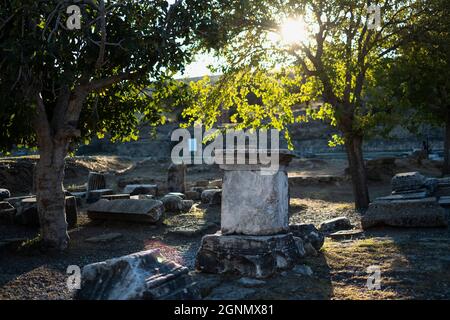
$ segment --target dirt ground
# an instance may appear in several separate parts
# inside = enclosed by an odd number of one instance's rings
[[[318,256],[305,259],[304,264],[312,268],[313,276],[305,276],[289,271],[265,280],[264,284],[257,287],[245,287],[238,283],[239,277],[229,275],[223,276],[194,273],[194,277],[201,287],[205,299],[450,299],[450,231],[446,229],[383,229],[366,232],[361,239],[334,241],[328,238]],[[216,232],[220,225],[220,207],[196,204],[189,213],[179,214],[167,213],[162,225],[158,226],[112,222],[95,222],[86,217],[85,208],[80,209],[78,227],[69,232],[71,240],[70,248],[66,253],[50,255],[40,253],[33,242],[38,230],[15,226],[0,226],[0,240],[10,238],[24,238],[31,239],[18,249],[0,252],[0,299],[72,299],[73,293],[68,290],[66,284],[67,277],[66,270],[69,265],[83,265],[151,248],[159,248],[165,256],[185,265],[194,270],[195,255],[203,235]],[[360,215],[353,210],[351,184],[345,174],[346,163],[342,160],[296,159],[290,167],[290,223],[313,223],[317,226],[324,220],[339,216],[347,216],[357,228],[360,222]],[[69,160],[76,165],[65,183],[66,188],[78,188],[85,184],[88,170],[104,170],[109,172],[109,183],[119,190],[119,186],[127,181],[158,182],[163,188],[167,167],[166,163],[142,159],[137,160],[101,157]],[[410,160],[400,159],[395,163],[394,172],[417,170],[429,175],[439,175],[438,166],[431,162],[418,164]],[[220,179],[221,173],[216,167],[189,167],[188,181]],[[372,198],[390,193],[389,176],[382,176],[369,182]],[[369,290],[366,286],[368,276],[367,268],[373,265],[379,266],[381,271],[381,290]],[[124,236],[120,239],[105,243],[87,243],[86,238],[116,231]]]

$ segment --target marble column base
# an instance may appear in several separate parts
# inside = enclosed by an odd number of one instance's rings
[[[265,236],[231,235],[223,235],[219,232],[212,235],[207,235],[203,237],[201,247],[197,253],[196,262],[196,268],[200,271],[208,273],[230,273],[237,274],[248,277],[261,278],[266,278],[280,271],[291,269],[301,258],[292,234],[291,233]]]

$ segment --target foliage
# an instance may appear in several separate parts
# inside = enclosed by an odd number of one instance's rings
[[[206,7],[204,1],[180,0],[171,5],[165,0],[93,0],[74,1],[60,0],[0,0],[0,93],[2,100],[0,111],[1,130],[0,135],[0,150],[9,150],[15,145],[36,146],[35,118],[37,93],[42,98],[49,123],[57,121],[58,104],[67,92],[76,97],[75,90],[85,87],[88,93],[78,118],[75,114],[69,123],[82,133],[76,141],[86,142],[96,135],[100,137],[109,132],[113,140],[135,139],[138,133],[137,126],[141,120],[155,125],[165,120],[161,117],[165,102],[176,85],[170,78],[190,61],[193,40],[192,33],[199,26],[201,13]],[[66,13],[67,6],[76,3],[81,9],[82,22],[80,30],[69,30],[65,24],[70,15]],[[148,90],[155,92],[151,99]],[[137,118],[140,113],[144,118]]]
[[[314,119],[328,120],[339,129],[342,135],[334,136],[329,145],[340,144],[353,135],[364,136],[378,128],[380,123],[394,123],[390,106],[378,103],[384,98],[380,88],[383,72],[391,60],[398,55],[399,46],[409,41],[415,22],[423,16],[431,14],[424,1],[398,1],[384,0],[378,1],[320,0],[284,1],[213,1],[210,26],[214,29],[214,39],[207,37],[203,46],[215,49],[215,53],[227,61],[220,67],[224,74],[214,86],[207,79],[192,86],[195,103],[185,114],[193,118],[190,122],[201,122],[211,128],[220,113],[220,109],[236,108],[236,114],[233,119],[242,127],[270,126],[287,131],[289,124]],[[309,26],[308,38],[298,43],[285,43],[276,35],[280,33],[280,26],[286,18],[300,18]],[[367,4],[379,4],[382,14],[382,26],[376,30],[369,29],[366,22],[368,18]],[[305,105],[305,112],[297,116],[292,110],[300,104]],[[251,91],[260,103],[249,103],[246,98]]]

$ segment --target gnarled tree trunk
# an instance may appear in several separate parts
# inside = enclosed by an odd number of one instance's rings
[[[63,186],[65,159],[67,152],[67,144],[64,140],[60,141],[49,141],[43,145],[39,145],[40,155],[40,159],[36,168],[36,187],[37,205],[39,216],[42,240],[45,247],[50,249],[65,250],[68,246],[69,237],[67,231],[67,224],[65,210],[65,196]]]
[[[367,181],[367,177],[362,150],[363,137],[355,135],[349,135],[345,137],[345,145],[349,164],[349,168],[352,180],[353,191],[355,202],[355,206],[356,210],[360,211],[364,211],[368,208],[370,201],[368,188]]]

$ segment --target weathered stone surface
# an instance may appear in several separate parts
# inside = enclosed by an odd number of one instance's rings
[[[120,233],[106,233],[108,234],[103,234],[98,236],[92,237],[85,239],[86,242],[95,243],[104,243],[116,240],[117,239],[121,238],[124,236]]]
[[[182,209],[180,209],[184,212],[189,212],[193,205],[194,205],[194,201],[192,200],[182,200]]]
[[[95,190],[106,189],[106,182],[105,175],[101,173],[97,172],[89,172],[87,186],[87,190],[88,194],[91,191]]]
[[[111,195],[105,195],[101,196],[101,199],[112,200],[117,200],[130,199],[130,194],[115,194]]]
[[[102,196],[107,195],[111,195],[113,194],[113,190],[111,189],[99,189],[97,190],[93,190],[88,192],[86,202],[89,204],[93,203],[100,200]]]
[[[136,200],[132,199],[126,200],[118,200],[110,201],[102,199],[88,207],[87,213],[89,218],[93,219],[108,220],[116,220],[136,222],[142,222],[155,223],[159,222],[164,211],[164,207],[162,202],[157,200]]]
[[[243,277],[244,278],[240,278],[238,281],[239,284],[245,287],[258,287],[263,285],[266,283],[265,281],[251,278]]]
[[[448,225],[446,214],[444,209],[440,207],[435,198],[425,198],[427,199],[411,200],[403,200],[379,202],[370,203],[368,210],[362,218],[361,222],[363,229],[366,229],[379,226],[410,227],[444,227]]]
[[[304,276],[308,276],[309,277],[313,275],[313,271],[312,270],[309,266],[305,265],[296,265],[292,270],[293,272]]]
[[[156,196],[158,192],[158,186],[155,184],[129,184],[131,185],[127,185],[122,192],[130,194],[131,196],[138,195],[151,195]]]
[[[444,207],[450,207],[450,196],[442,196],[444,197],[440,197],[439,201],[439,205],[443,206]]]
[[[364,234],[363,230],[342,230],[328,235],[326,235],[330,238],[334,240],[344,240],[360,238],[364,236]]]
[[[428,197],[428,195],[426,191],[422,191],[424,192],[420,192],[416,193],[417,192],[412,193],[396,194],[388,196],[382,197],[377,198],[375,201],[385,201],[400,200],[419,199],[423,199]]]
[[[279,271],[289,269],[293,267],[300,256],[292,234],[286,234],[267,236],[250,236],[224,235],[218,233],[211,235],[207,235],[203,237],[201,247],[197,255],[196,264],[196,268],[201,271],[209,273],[234,273],[249,277],[262,278],[268,277]]]
[[[14,218],[16,213],[16,209],[8,202],[5,201],[1,202],[0,203],[0,223],[3,224],[11,224],[14,222]]]
[[[220,189],[206,189],[208,190],[204,190],[201,194],[201,199],[202,203],[213,205],[216,205],[221,203],[222,197],[222,190]]]
[[[161,200],[164,205],[165,210],[169,212],[178,212],[182,211],[183,207],[182,198],[178,196],[174,195],[167,195],[162,198],[161,199]]]
[[[174,195],[179,197],[184,200],[185,198],[186,200],[186,195],[184,193],[176,192],[171,192],[166,195],[170,196]]]
[[[7,189],[1,189],[0,187],[0,201],[2,201],[8,198],[10,198],[11,195],[9,190]]]
[[[295,243],[296,244],[299,255],[302,257],[306,256],[306,251],[304,247],[304,242],[301,237],[297,237],[293,236]]]
[[[418,172],[408,172],[406,173],[401,173],[397,174],[393,177],[391,182],[392,190],[393,191],[402,191],[418,189],[423,188],[426,180],[426,177],[425,177]]]
[[[325,239],[323,233],[318,230],[313,224],[293,224],[289,226],[289,230],[294,236],[302,239],[304,243],[310,243],[316,250],[320,250],[322,248]]]
[[[223,234],[267,235],[288,231],[288,180],[287,175],[284,171],[280,171],[272,175],[263,175],[258,171],[236,171],[225,171],[223,183],[221,224]]]
[[[169,167],[168,169],[167,186],[169,192],[179,192],[184,193],[186,189],[185,179],[186,175],[186,165],[177,165],[172,163]]]
[[[318,250],[316,250],[314,246],[309,242],[304,242],[303,246],[305,251],[305,255],[308,256],[317,256],[318,254]]]
[[[17,212],[14,218],[14,222],[20,224],[35,227],[39,227],[40,224],[38,215],[36,198],[31,197],[29,198],[22,199],[21,203],[17,207]],[[65,197],[65,211],[67,224],[69,229],[76,227],[77,221],[77,207],[76,198],[72,196],[67,196],[69,197]]]
[[[201,193],[194,191],[186,191],[185,194],[187,200],[195,200],[193,201],[201,200]]]
[[[319,230],[324,233],[330,233],[342,230],[348,230],[353,228],[353,227],[350,221],[347,217],[338,217],[322,222],[319,227]]]
[[[108,260],[102,262],[86,265],[83,269],[81,277],[81,288],[76,295],[76,299],[83,300],[139,300],[200,299],[200,294],[193,284],[187,268],[166,259],[160,254],[159,250],[150,250],[136,253],[130,255]]]

